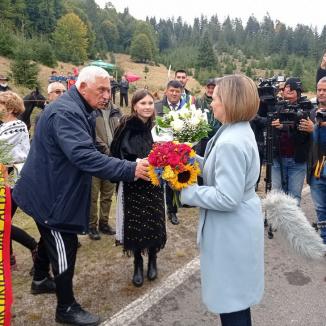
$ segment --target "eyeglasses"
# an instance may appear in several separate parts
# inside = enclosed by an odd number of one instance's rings
[[[58,95],[65,93],[65,90],[54,90],[56,91],[52,91],[49,93],[54,93]]]

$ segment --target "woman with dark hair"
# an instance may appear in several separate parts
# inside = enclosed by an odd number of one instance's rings
[[[156,256],[157,252],[165,246],[166,240],[164,201],[163,189],[153,185],[149,182],[138,179],[133,182],[121,182],[118,187],[118,192],[116,234],[117,242],[123,245],[124,251],[134,255],[134,272],[132,280],[133,284],[138,287],[142,286],[143,282],[143,262],[142,253],[148,253],[148,262],[147,279],[154,280],[157,276]],[[155,114],[153,96],[146,90],[139,90],[134,95],[131,102],[131,114],[122,118],[121,122],[116,131],[111,146],[111,150],[112,156],[131,161],[146,158],[150,152],[153,144],[151,131]]]

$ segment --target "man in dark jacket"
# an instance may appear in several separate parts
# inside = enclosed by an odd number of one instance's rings
[[[119,84],[120,94],[120,105],[121,109],[123,106],[123,102],[125,102],[125,106],[128,107],[128,97],[129,83],[125,76],[122,76],[121,80]]]
[[[308,154],[311,143],[311,135],[313,131],[313,122],[309,118],[305,119],[301,119],[299,123],[290,124],[284,123],[278,119],[272,120],[272,125],[275,129],[274,130],[275,141],[274,144],[274,157],[272,169],[272,188],[275,189],[284,191],[294,197],[300,206],[302,188],[306,172]],[[300,105],[302,89],[302,85],[300,79],[295,77],[291,77],[286,80],[283,96],[291,105]]]
[[[113,76],[110,76],[110,84],[111,88],[112,100],[115,105],[116,101],[116,93],[119,89],[119,85],[117,81],[115,80]]]
[[[108,73],[101,68],[92,66],[85,68],[81,71],[75,86],[55,101],[48,105],[40,119],[33,140],[30,152],[14,190],[13,197],[20,208],[35,219],[41,236],[36,260],[34,265],[35,269],[32,285],[32,293],[36,294],[53,291],[53,286],[49,277],[49,262],[51,263],[54,277],[57,298],[56,321],[75,325],[99,325],[99,317],[91,314],[83,309],[75,300],[73,292],[73,279],[77,248],[77,233],[84,234],[88,232],[90,208],[91,180],[92,176],[110,180],[113,182],[122,181],[130,182],[137,178],[148,180],[147,171],[148,163],[142,160],[138,163],[121,160],[107,156],[98,151],[95,146],[95,110],[104,108],[108,103],[110,96],[110,85]]]
[[[176,70],[175,75],[175,80],[179,81],[182,84],[183,88],[182,94],[181,96],[181,100],[184,102],[192,104],[195,104],[196,99],[186,87],[186,85],[188,81],[188,76],[186,71],[182,69],[178,69],[180,70]]]

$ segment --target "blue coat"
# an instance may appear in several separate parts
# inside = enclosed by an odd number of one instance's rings
[[[259,302],[262,298],[264,287],[264,233],[263,218],[260,201],[255,192],[255,186],[259,173],[259,156],[254,134],[248,122],[241,122],[222,126],[208,144],[205,153],[205,157],[200,159],[202,167],[204,186],[195,185],[185,189],[181,193],[181,202],[187,204],[200,207],[200,217],[197,240],[200,245],[200,252],[202,287],[203,300],[209,310],[216,313],[227,313],[243,310]]]
[[[84,233],[88,232],[90,208],[91,178],[92,176],[113,181],[134,181],[136,163],[110,157],[99,152],[94,145],[95,135],[95,111],[84,102],[74,85],[68,92],[46,107],[38,123],[29,154],[22,170],[21,175],[14,189],[13,196],[15,201],[22,210],[33,217],[36,221],[46,227],[60,231],[76,233]]]

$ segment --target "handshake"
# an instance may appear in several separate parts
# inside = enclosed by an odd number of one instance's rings
[[[143,159],[137,159],[136,161],[137,163],[135,173],[135,180],[140,179],[142,179],[146,181],[150,181],[149,175],[148,173],[149,163],[147,159],[147,158]]]

